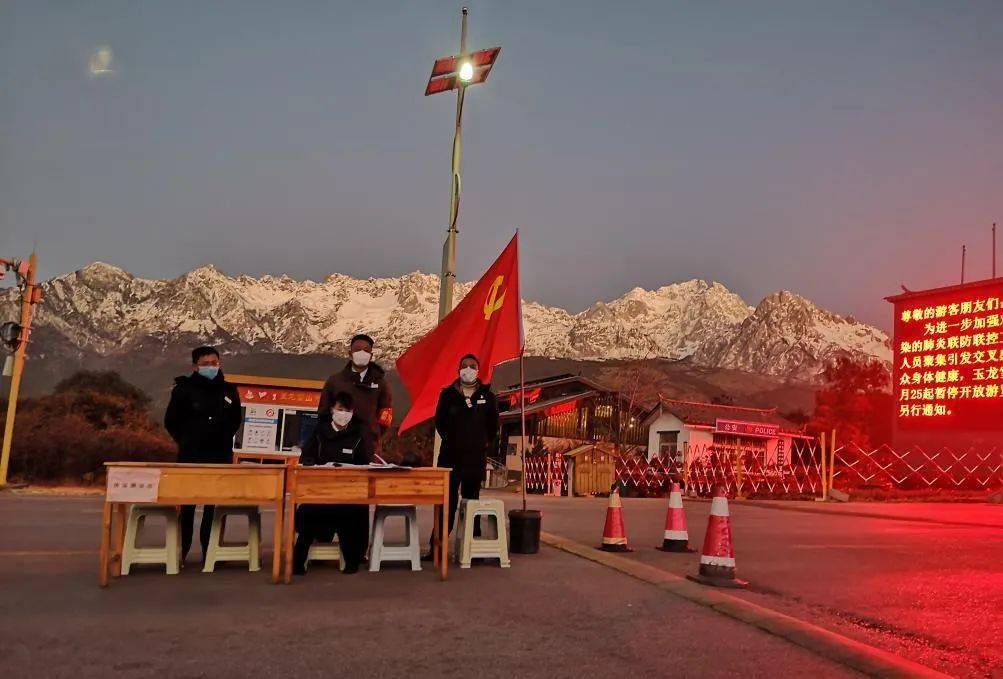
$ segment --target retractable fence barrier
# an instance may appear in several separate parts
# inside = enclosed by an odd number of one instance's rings
[[[955,450],[945,447],[929,451],[916,447],[897,450],[885,445],[869,450],[851,443],[838,445],[832,450],[833,468],[833,488],[849,491],[865,488],[905,490],[991,491],[1003,487],[1003,450],[994,447],[985,449],[972,448]]]
[[[955,450],[943,447],[932,452],[916,447],[899,450],[886,446],[870,449],[851,443],[828,446],[822,440],[798,439],[791,442],[789,448],[733,445],[688,446],[674,454],[647,458],[643,450],[607,455],[612,464],[612,475],[597,476],[598,468],[586,467],[582,458],[570,464],[561,454],[539,454],[526,457],[527,491],[537,493],[589,495],[607,493],[614,483],[625,496],[667,497],[673,483],[679,483],[688,496],[711,497],[716,486],[723,487],[728,496],[754,499],[795,500],[826,499],[832,489],[855,494],[894,492],[943,491],[992,492],[1003,488],[1003,448]],[[598,477],[613,482],[596,483]]]
[[[780,445],[767,450],[761,447],[721,446],[689,447],[686,459],[685,484],[689,494],[710,497],[717,485],[723,486],[729,497],[741,497],[771,499],[805,499],[822,498],[825,486],[825,449],[817,441],[810,439],[794,439],[786,450]]]

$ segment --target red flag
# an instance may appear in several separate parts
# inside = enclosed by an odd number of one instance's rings
[[[400,427],[401,432],[433,416],[440,391],[456,379],[460,358],[469,353],[476,355],[480,361],[479,376],[483,382],[489,382],[495,365],[519,357],[523,343],[521,300],[519,287],[518,238],[517,233],[498,258],[461,302],[427,334],[408,349],[396,362],[396,367],[412,400],[411,408]]]

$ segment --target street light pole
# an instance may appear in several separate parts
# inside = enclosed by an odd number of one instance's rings
[[[442,265],[440,277],[440,294],[438,316],[440,321],[452,310],[453,304],[456,270],[456,242],[458,213],[460,200],[461,184],[460,174],[462,150],[462,115],[466,88],[462,85],[457,88],[457,98],[454,137],[452,151],[452,174],[450,200],[449,223],[446,240],[443,246]],[[466,57],[466,41],[468,8],[462,7],[460,47],[458,63],[463,63]]]
[[[456,89],[457,94],[454,135],[451,164],[452,170],[449,220],[446,239],[443,245],[438,316],[439,322],[453,310],[456,273],[456,240],[461,191],[462,120],[465,97],[467,87],[483,83],[488,77],[500,53],[501,47],[485,49],[471,53],[467,53],[467,24],[468,8],[462,7],[460,49],[458,55],[438,58],[433,65],[432,72],[426,87],[425,96]],[[437,464],[441,440],[436,432],[433,452],[433,465]]]

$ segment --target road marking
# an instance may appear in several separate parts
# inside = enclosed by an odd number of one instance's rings
[[[663,570],[621,555],[602,551],[554,534],[541,532],[541,541],[550,546],[611,568],[653,585],[658,588],[779,637],[828,659],[874,677],[916,677],[943,678],[948,676],[902,657],[765,607],[692,582]]]
[[[90,555],[94,555],[98,554],[98,550],[60,550],[56,551],[48,550],[24,550],[22,551],[0,551],[0,558],[5,557],[42,557],[65,556]]]

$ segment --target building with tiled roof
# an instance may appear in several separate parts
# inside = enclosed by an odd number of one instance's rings
[[[773,463],[783,463],[788,460],[794,439],[807,439],[802,427],[778,414],[775,408],[768,409],[672,399],[660,397],[659,402],[644,419],[648,434],[648,456],[674,457],[682,463],[686,450],[691,451],[690,458],[713,452],[725,452],[731,449],[737,449],[761,451],[766,461]]]

